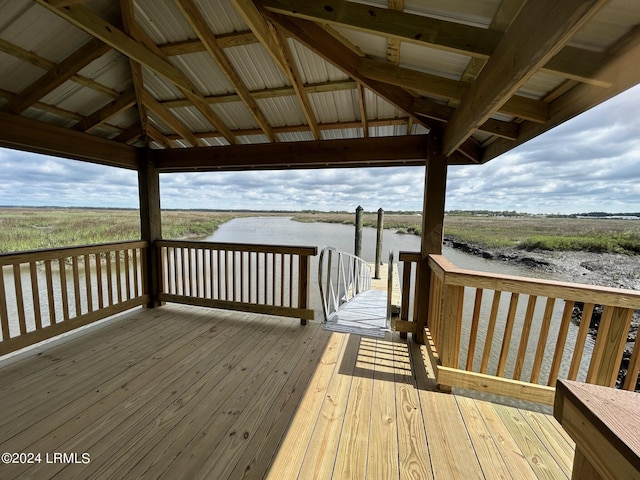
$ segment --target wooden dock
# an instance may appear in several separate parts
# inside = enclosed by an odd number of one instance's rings
[[[79,463],[44,463],[0,465],[0,478],[128,479],[133,478],[208,479],[271,478],[275,479],[342,478],[390,479],[395,478],[570,478],[574,444],[551,416],[435,391],[424,349],[390,334],[382,339],[325,331],[317,321],[305,327],[291,319],[186,306],[166,305],[156,309],[137,309],[18,361],[0,365],[0,452],[58,453],[78,453]],[[89,462],[82,463],[82,454],[88,454]]]

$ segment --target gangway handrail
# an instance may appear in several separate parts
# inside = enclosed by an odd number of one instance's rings
[[[325,323],[331,319],[338,311],[359,294],[369,289],[371,284],[371,273],[370,268],[366,261],[359,257],[339,250],[333,247],[324,246],[321,251],[319,259],[318,279]]]

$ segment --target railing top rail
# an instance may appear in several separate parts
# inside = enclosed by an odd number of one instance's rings
[[[411,261],[416,262],[421,260],[422,258],[420,252],[416,252],[400,251],[398,255],[399,261]]]
[[[569,300],[607,305],[625,308],[640,309],[640,291],[631,290],[560,281],[531,278],[469,270],[458,268],[442,255],[430,255],[429,264],[434,271],[442,278],[445,284],[489,289],[556,298],[561,298]]]
[[[17,263],[24,263],[36,260],[48,260],[77,255],[100,253],[118,249],[144,248],[148,246],[148,242],[141,240],[131,240],[133,241],[115,242],[87,245],[68,247],[64,247],[5,253],[0,253],[0,266],[16,264]]]
[[[314,256],[318,254],[318,248],[309,246],[279,245],[241,243],[212,242],[198,241],[163,240],[156,240],[153,245],[160,247],[176,247],[199,248],[209,248],[221,250],[234,251],[259,252],[276,253],[296,254],[304,256]]]

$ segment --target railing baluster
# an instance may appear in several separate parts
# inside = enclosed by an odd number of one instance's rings
[[[539,376],[546,347],[547,340],[555,303],[555,298],[548,296],[544,313],[535,356],[530,379],[530,383],[538,383]]]
[[[506,365],[515,319],[519,297],[519,293],[512,293],[507,317],[501,350],[498,363],[497,372],[497,376],[504,376]]]
[[[527,351],[528,341],[530,335],[533,318],[538,297],[534,295],[530,295],[528,301],[521,334],[520,339],[519,347],[516,358],[514,370],[513,379],[520,380],[521,378]]]
[[[582,315],[576,340],[573,354],[568,376],[568,380],[576,380],[580,366],[588,332],[595,305],[592,303],[584,303],[583,308]]]
[[[30,274],[31,284],[32,298],[34,313],[34,319],[35,329],[38,330],[42,329],[42,322],[40,301],[39,294],[39,290],[37,269],[37,265],[35,261],[31,261],[30,264]]]
[[[79,272],[78,257],[75,255],[71,257],[72,263],[73,287],[74,294],[75,316],[81,315],[82,308],[81,307],[80,285],[79,278]]]
[[[117,303],[121,303],[123,300],[122,284],[121,253],[119,250],[116,250],[114,256],[115,260],[116,280]]]
[[[98,304],[98,308],[101,309],[104,307],[104,293],[103,289],[102,268],[102,261],[101,254],[97,252],[96,257],[96,274],[97,284]]]
[[[139,250],[134,248],[132,251],[133,255],[132,261],[133,265],[133,278],[134,292],[134,296],[136,299],[139,295],[140,290],[139,289],[138,260]],[[167,262],[169,263],[168,251],[167,253]]]
[[[2,334],[3,341],[10,338],[10,333],[8,319],[7,297],[5,287],[3,267],[4,266],[0,265],[0,329]]]
[[[567,337],[568,331],[573,309],[575,302],[566,300],[564,308],[563,314],[556,344],[552,363],[549,375],[548,384],[550,386],[555,386],[557,381]]]
[[[27,330],[22,287],[21,271],[20,264],[14,264],[13,268],[14,286],[17,309],[20,335],[25,334]]]
[[[92,313],[93,309],[93,303],[92,292],[91,277],[92,279],[90,264],[90,255],[86,253],[83,257],[84,264],[85,286],[85,295],[87,303],[87,311]]]
[[[130,272],[130,250],[126,249],[123,250],[124,254],[124,262],[125,284],[125,299],[128,300],[132,298]],[[161,268],[165,268],[162,261]],[[161,279],[165,277],[164,275],[161,275]]]
[[[106,254],[106,264],[107,286],[108,306],[113,306],[113,299],[114,293],[113,286],[112,257],[110,252]]]
[[[232,260],[232,267],[233,271],[232,276],[232,285],[233,297],[233,301],[237,301],[237,277],[238,279],[237,272],[237,253],[235,250],[231,252]]]
[[[633,391],[638,381],[638,376],[640,372],[640,335],[636,335],[636,338],[634,343],[633,352],[631,357],[629,363],[626,376],[624,383],[623,388],[630,391]]]
[[[594,356],[597,351],[597,357],[594,363],[593,357],[589,370],[593,383],[611,387],[615,386],[617,375],[619,371],[621,361],[633,314],[633,310],[627,308],[606,306],[603,311],[602,321],[598,329],[598,333],[594,350]]]
[[[68,294],[66,276],[66,266],[64,258],[59,258],[58,261],[59,267],[60,285],[62,297],[63,321],[68,321],[70,317],[69,312]]]
[[[486,336],[481,364],[480,372],[485,373],[487,372],[492,346],[498,311],[502,291],[496,290],[494,292],[489,322],[487,328]]]
[[[477,339],[477,335],[479,324],[483,292],[483,289],[477,288],[475,294],[474,307],[472,317],[467,354],[466,369],[471,371],[473,369],[473,365],[475,353],[475,347]]]

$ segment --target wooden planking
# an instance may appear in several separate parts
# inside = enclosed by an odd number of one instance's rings
[[[338,478],[373,477],[384,470],[383,478],[449,478],[452,471],[464,472],[465,478],[496,478],[501,461],[515,475],[526,471],[525,452],[491,409],[474,400],[428,391],[435,387],[422,347],[400,341],[397,333],[382,340],[324,331],[315,323],[303,329],[289,320],[168,304],[162,308],[128,313],[123,319],[84,335],[84,342],[69,341],[58,348],[55,358],[34,357],[21,367],[27,374],[25,388],[20,388],[20,369],[0,368],[0,380],[11,378],[12,391],[28,397],[44,379],[60,384],[52,407],[59,410],[55,415],[41,416],[11,437],[25,451],[33,448],[91,452],[91,464],[25,467],[17,471],[30,476],[77,478],[130,478],[136,476],[175,478],[186,472],[193,478]],[[545,438],[548,444],[540,455],[545,461],[557,452],[565,464],[572,447],[558,429],[541,415],[533,426],[523,411],[525,436]],[[49,369],[64,365],[60,373],[69,372],[84,361],[83,378],[70,375],[58,377]],[[20,422],[7,415],[5,427],[12,431]],[[46,414],[47,398],[34,394]],[[448,451],[456,460],[449,464],[440,454]],[[137,349],[145,354],[140,360],[130,361]],[[65,392],[69,380],[76,386]]]
[[[399,476],[399,460],[396,403],[394,381],[394,358],[393,343],[382,338],[374,339],[363,337],[362,342],[371,345],[373,358],[373,365],[368,368],[374,369],[374,379],[371,409],[371,418],[369,438],[369,447],[367,457],[367,478],[395,478]]]
[[[426,391],[419,391],[423,412],[429,411],[429,416],[425,420],[425,427],[431,461],[435,479],[463,478],[468,479],[481,477],[481,470],[462,415],[452,395]]]
[[[491,406],[497,413],[500,418],[513,437],[516,444],[533,470],[536,478],[554,480],[566,478],[570,478],[570,472],[565,471],[547,448],[547,445],[531,429],[519,410],[504,406],[504,405],[495,404]]]
[[[341,334],[333,333],[328,343],[321,362],[316,369],[301,400],[305,407],[297,412],[291,423],[291,430],[283,439],[280,450],[270,466],[268,478],[296,478],[301,465],[304,459],[311,434],[314,430],[320,409],[325,408],[323,402],[330,384],[332,375],[341,357],[346,336]]]
[[[515,479],[533,477],[533,470],[522,457],[510,455],[507,452],[516,450],[513,439],[506,430],[497,416],[487,403],[460,396],[455,399],[463,417],[484,476],[497,479]],[[508,466],[506,461],[514,458],[519,459],[517,463],[512,461]]]
[[[354,366],[352,383],[349,395],[349,400],[343,423],[343,429],[334,466],[333,475],[337,478],[366,478],[370,428],[371,406],[373,391],[373,370],[367,367],[367,362],[363,355],[359,354]],[[351,336],[347,347],[360,351],[359,337]]]

